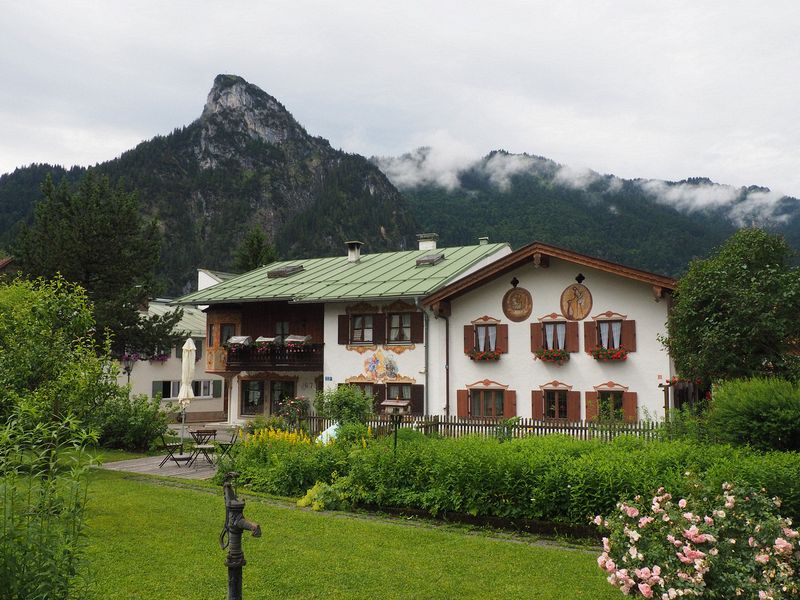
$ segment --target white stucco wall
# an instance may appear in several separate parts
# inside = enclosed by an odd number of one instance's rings
[[[143,394],[148,396],[152,396],[152,387],[153,381],[181,381],[182,360],[174,357],[174,348],[171,356],[165,362],[151,361],[135,361],[130,377],[131,395]],[[221,411],[223,407],[223,398],[214,398],[209,396],[195,398],[187,409],[187,412],[198,412]],[[205,373],[205,359],[195,361],[193,380],[222,380],[221,376]],[[120,364],[120,373],[118,377],[118,385],[126,385],[127,377]],[[170,402],[176,403],[176,399],[162,399],[162,405],[165,406]]]
[[[656,303],[650,285],[557,259],[551,257],[549,268],[536,268],[531,264],[520,267],[477,289],[453,300],[450,322],[450,414],[456,414],[455,391],[480,380],[490,379],[517,391],[517,415],[525,417],[532,417],[531,392],[554,380],[562,382],[581,392],[581,417],[586,418],[584,393],[611,380],[638,394],[639,417],[664,418],[663,393],[657,386],[671,376],[669,357],[656,337],[665,333],[668,303],[664,298]],[[572,353],[568,362],[561,366],[536,360],[531,350],[530,325],[544,315],[560,312],[561,292],[574,281],[579,272],[586,278],[583,283],[592,293],[593,305],[588,318],[610,310],[636,321],[637,351],[629,354],[627,361],[601,362],[584,352],[583,322],[579,323],[579,352]],[[496,362],[471,361],[464,353],[463,327],[484,314],[508,324],[509,352]],[[533,304],[532,315],[524,322],[514,323],[503,314],[502,298],[511,287],[510,280],[515,277],[520,281],[518,285],[531,293]],[[438,365],[443,365],[444,348],[438,345],[431,347],[431,359]],[[443,382],[436,380],[437,396],[442,398],[437,411],[444,413]]]

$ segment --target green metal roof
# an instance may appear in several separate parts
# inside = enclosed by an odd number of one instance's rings
[[[179,331],[188,331],[194,337],[205,337],[206,321],[206,315],[201,310],[190,307],[183,307],[183,317],[180,322],[176,325],[175,329]],[[148,306],[148,314],[152,316],[162,316],[169,312],[173,312],[176,308],[171,300],[159,299],[151,301]]]
[[[197,305],[275,300],[286,300],[294,302],[321,302],[424,296],[451,281],[482,259],[509,247],[507,243],[498,243],[458,247],[371,254],[362,254],[358,262],[349,262],[346,256],[285,261],[273,263],[174,300],[173,304],[193,304]],[[302,265],[303,270],[285,277],[268,278],[268,272],[292,265]],[[444,253],[445,259],[435,265],[416,266],[417,259],[436,252]]]

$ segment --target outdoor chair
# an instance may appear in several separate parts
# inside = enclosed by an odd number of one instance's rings
[[[237,443],[240,432],[240,428],[236,427],[229,442],[219,442],[218,445],[220,451],[218,461],[223,459],[230,453],[233,446]]]
[[[195,439],[196,443],[190,459],[187,466],[191,467],[195,463],[198,457],[202,454],[208,463],[213,465],[213,461],[211,457],[216,451],[216,447],[211,441],[216,438],[216,430],[212,429],[201,429],[199,430],[190,430],[190,434]]]
[[[180,442],[167,442],[163,434],[160,436],[163,448],[166,452],[166,455],[158,466],[161,468],[170,460],[174,461],[179,468],[183,462],[188,464],[192,456],[183,454],[183,444]]]

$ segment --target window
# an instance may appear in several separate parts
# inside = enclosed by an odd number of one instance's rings
[[[153,381],[153,396],[154,396],[160,393],[163,400],[178,398],[180,390],[180,380],[168,381]]]
[[[350,339],[352,343],[356,344],[361,343],[373,343],[373,315],[354,315],[352,318],[352,327]]]
[[[411,400],[411,384],[391,384],[387,384],[387,399],[396,400]]]
[[[623,415],[623,391],[601,391],[598,392],[598,412],[601,419],[622,419]]]
[[[215,328],[214,324],[209,324],[208,327],[207,345],[209,349],[210,348],[213,347],[215,343],[214,332],[215,332]]]
[[[195,344],[196,348],[195,361],[199,361],[202,357],[203,351],[203,340],[201,339],[194,339]]]
[[[411,313],[401,313],[397,314],[389,314],[389,342],[399,343],[411,341]]]
[[[275,333],[276,341],[283,341],[289,334],[289,321],[277,321],[275,324]]]
[[[621,346],[622,320],[605,320],[597,322],[598,334],[597,332],[598,345],[604,348],[611,349],[616,349]]]
[[[562,390],[548,389],[544,391],[544,398],[545,402],[544,413],[545,418],[550,419],[567,419],[568,415],[567,408],[567,390]]]
[[[469,416],[503,416],[504,412],[504,391],[499,389],[472,389],[469,393],[470,409]]]
[[[566,334],[567,326],[566,322],[544,322],[543,327],[544,334],[543,345],[544,349],[551,350],[566,350]]]
[[[270,381],[270,414],[277,414],[282,400],[295,397],[295,382],[293,381],[278,380],[278,381]]]
[[[212,393],[211,380],[197,380],[192,382],[192,386],[193,392],[195,397],[211,397]]]
[[[220,325],[220,344],[222,345],[226,344],[229,338],[235,336],[235,324],[226,324],[224,323]]]
[[[474,347],[478,352],[493,351],[497,350],[497,325],[493,324],[489,324],[487,325],[475,325],[475,343]]]
[[[241,415],[255,415],[263,412],[264,400],[264,381],[251,380],[242,382]]]

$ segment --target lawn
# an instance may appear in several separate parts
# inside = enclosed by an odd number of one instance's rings
[[[244,515],[262,525],[263,537],[256,539],[245,533],[244,598],[575,598],[598,599],[619,597],[619,592],[607,584],[595,561],[597,553],[579,549],[538,546],[534,539],[489,534],[402,520],[332,512],[317,513],[264,499],[249,498]],[[99,598],[142,599],[161,598],[190,599],[225,598],[226,591],[225,553],[217,543],[224,520],[224,510],[220,489],[105,471],[94,471],[90,487],[88,555],[94,591]]]

